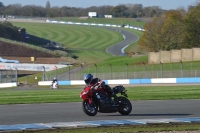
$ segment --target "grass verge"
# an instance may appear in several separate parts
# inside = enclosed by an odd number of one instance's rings
[[[47,87],[35,88],[29,88],[27,87],[23,88],[18,88],[0,89],[0,104],[4,105],[5,104],[23,104],[42,103],[52,103],[73,102],[81,102],[79,95],[83,88],[83,86],[61,86],[60,89],[55,90],[51,90],[48,85]],[[188,85],[190,86],[137,86],[133,87],[133,86],[126,87],[128,91],[127,90],[128,98],[131,100],[160,100],[181,99],[200,99],[200,92],[199,85],[193,85],[195,86]]]

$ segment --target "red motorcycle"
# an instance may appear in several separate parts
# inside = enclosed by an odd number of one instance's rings
[[[97,85],[91,86],[89,85],[84,88],[80,95],[81,98],[83,99],[82,104],[82,108],[84,113],[90,116],[94,116],[98,113],[96,112],[105,113],[111,113],[118,112],[123,115],[128,115],[132,110],[132,105],[130,101],[126,98],[128,97],[126,93],[128,91],[122,86],[117,86],[112,89],[114,94],[113,93],[111,98],[102,86],[101,88],[101,84],[99,84]],[[122,96],[117,96],[118,93],[121,93]]]

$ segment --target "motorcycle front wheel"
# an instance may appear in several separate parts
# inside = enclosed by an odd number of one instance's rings
[[[94,103],[90,104],[88,100],[83,100],[82,103],[82,109],[84,113],[90,116],[95,116],[96,115],[98,111]]]
[[[132,110],[132,104],[131,103],[127,98],[123,97],[119,97],[118,100],[118,104],[119,104],[118,108],[118,112],[123,115],[128,115]]]

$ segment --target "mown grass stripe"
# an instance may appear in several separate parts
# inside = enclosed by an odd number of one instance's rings
[[[70,54],[75,54],[78,58],[78,60],[82,62],[86,61],[89,63],[98,61],[99,62],[111,57],[113,56],[108,54],[107,54],[105,50],[108,47],[114,44],[123,40],[122,35],[114,30],[109,30],[102,27],[89,26],[71,25],[60,24],[38,23],[37,24],[31,23],[27,23],[13,22],[14,25],[26,28],[29,33],[38,36],[39,38],[43,38],[63,44],[68,50],[69,55]],[[76,50],[69,50],[71,49],[78,49]],[[96,52],[91,52],[93,50]],[[101,54],[101,58],[99,58],[100,56]]]

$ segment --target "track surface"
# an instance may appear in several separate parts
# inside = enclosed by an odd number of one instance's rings
[[[124,30],[120,30],[120,33],[123,35],[124,39],[123,41],[111,46],[110,47],[106,49],[106,53],[107,52],[115,56],[118,56],[124,54],[123,52],[122,54],[122,49],[129,45],[130,44],[138,40],[139,38],[137,35],[131,32]]]
[[[81,102],[73,103],[62,103],[40,104],[34,104],[28,105],[30,104],[16,105],[0,105],[0,125],[23,124],[40,123],[63,122],[89,121],[100,120],[111,120],[134,119],[143,119],[166,118],[177,118],[196,117],[200,117],[200,100],[155,100],[157,101],[151,100],[153,101],[132,101],[133,110],[132,110],[131,114],[127,116],[123,116],[118,113],[98,113],[95,117],[88,116],[84,114],[81,108]]]

